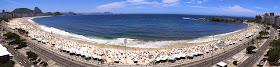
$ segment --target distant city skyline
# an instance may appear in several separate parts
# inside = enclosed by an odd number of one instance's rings
[[[80,1],[74,0],[30,0],[26,1],[18,0],[1,0],[0,9],[1,10],[5,10],[9,12],[17,8],[26,8],[33,9],[34,7],[38,7],[44,12],[53,12],[57,11],[62,12],[68,12],[70,11],[80,13],[88,13],[101,12],[126,13],[131,14],[136,13],[145,14],[149,13],[158,14],[185,14],[204,15],[208,15],[229,16],[251,17],[252,17],[266,13],[270,12],[274,12],[277,16],[280,12],[280,6],[277,5],[280,3],[280,1],[276,0],[271,0],[267,1],[263,0],[245,0],[247,1],[241,0],[101,0],[103,1],[97,0],[84,0]]]

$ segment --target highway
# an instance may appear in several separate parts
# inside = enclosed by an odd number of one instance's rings
[[[52,60],[56,62],[56,64],[61,65],[63,67],[99,67],[97,66],[96,66],[84,63],[79,61],[73,60],[71,60],[67,58],[64,58],[66,57],[59,54],[56,54],[50,51],[46,51],[48,50],[44,48],[37,43],[32,42],[30,38],[20,35],[18,32],[13,31],[15,30],[12,30],[6,26],[6,23],[1,23],[2,30],[3,29],[5,29],[5,31],[11,32],[15,33],[19,35],[23,38],[27,40],[28,42],[27,41],[27,46],[34,50],[35,52],[36,50],[36,54],[40,55],[38,56],[44,59]],[[24,62],[25,60],[29,60],[25,57],[17,57],[17,55],[15,59],[19,60],[19,62]],[[23,63],[21,64],[24,65],[25,67],[29,67],[32,65]],[[20,54],[19,52],[18,54]],[[27,59],[24,59],[25,58]]]
[[[28,60],[29,59],[17,51],[14,50],[12,46],[7,46],[7,49],[13,56],[14,54],[13,58],[22,66],[27,67],[31,67],[33,65],[34,67],[33,63]],[[36,67],[36,66],[35,65],[35,67]]]
[[[246,48],[251,45],[249,45],[247,43],[251,41],[244,42],[247,44],[247,45],[239,45],[239,46],[229,50],[230,51],[227,51],[224,53],[219,54],[209,58],[204,59],[206,60],[193,62],[186,64],[178,65],[178,66],[173,66],[176,67],[180,66],[178,67],[209,67],[215,65],[215,64],[224,60],[233,56],[244,49],[246,49]],[[250,60],[245,60],[247,61],[244,61],[248,63],[244,63],[237,67],[250,67],[254,65],[254,63],[253,63],[249,65],[247,64],[252,62],[249,61],[252,61],[257,62],[258,58],[254,58],[254,56],[249,57],[254,59]],[[258,55],[262,55],[263,53],[264,52],[260,52],[264,49],[267,49],[268,46],[267,46],[272,40],[273,39],[268,39],[262,47],[260,47],[260,51],[259,49],[256,54]],[[272,37],[275,35],[273,34],[275,33],[270,33],[270,36]],[[273,30],[271,30],[271,32],[275,31]]]
[[[264,45],[259,48],[256,53],[255,53],[242,63],[243,64],[237,65],[240,67],[254,67],[254,64],[260,62],[257,60],[259,60],[267,49],[269,49],[269,46],[270,42],[274,40],[275,38],[274,37],[274,33],[275,29],[271,27],[273,29],[270,29],[271,33],[270,31],[270,36],[264,44]]]

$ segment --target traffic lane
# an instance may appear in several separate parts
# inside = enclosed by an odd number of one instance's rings
[[[49,52],[44,50],[44,49],[38,47],[33,45],[30,45],[30,47],[37,51],[40,51],[40,54],[45,56],[45,58],[47,58],[51,59],[57,63],[67,67],[84,67],[83,64],[81,64],[75,63],[70,61],[57,56],[52,53]]]
[[[13,54],[15,59],[19,62],[22,66],[29,67],[32,65],[34,65],[27,59],[28,58],[24,56],[20,53],[14,50],[12,47],[9,46],[7,47],[9,52]]]

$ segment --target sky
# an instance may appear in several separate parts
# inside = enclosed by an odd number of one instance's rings
[[[262,15],[267,12],[273,12],[277,15],[278,14],[280,14],[280,0],[0,0],[0,10],[12,11],[16,8],[27,8],[34,9],[34,7],[38,7],[44,12],[53,12],[57,11],[62,12],[68,12],[70,11],[78,13],[84,13],[105,12],[121,13],[125,14],[127,13],[130,14],[183,14],[204,15],[208,15],[229,16],[252,17],[253,17],[257,15]]]

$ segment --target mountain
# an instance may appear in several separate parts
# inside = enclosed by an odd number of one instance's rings
[[[18,8],[14,10],[13,9],[12,13],[21,14],[29,14],[34,13],[34,11],[27,8]]]
[[[34,8],[34,12],[35,16],[37,14],[43,14],[43,12],[37,7]]]

